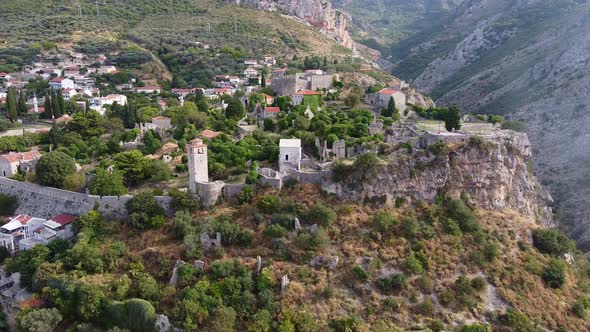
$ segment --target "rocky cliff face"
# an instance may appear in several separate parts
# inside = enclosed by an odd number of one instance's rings
[[[465,0],[438,31],[416,39],[414,44],[408,46],[407,56],[392,70],[403,79],[412,80],[417,87],[431,96],[438,105],[458,104],[466,112],[498,113],[527,122],[529,135],[534,149],[534,169],[540,179],[551,191],[556,200],[555,207],[561,224],[585,250],[590,250],[590,209],[586,203],[590,198],[590,191],[587,180],[590,163],[590,103],[590,2],[563,0]]]
[[[551,210],[548,206],[552,200],[550,196],[541,186],[530,172],[531,146],[526,134],[503,130],[473,138],[468,135],[454,134],[441,135],[428,133],[421,137],[417,146],[424,147],[440,140],[449,142],[449,152],[436,155],[425,149],[416,149],[411,155],[404,149],[392,153],[383,164],[379,166],[375,177],[364,183],[350,183],[345,180],[336,184],[331,190],[341,198],[348,200],[373,202],[379,204],[392,204],[398,197],[411,201],[421,200],[433,202],[438,194],[446,194],[455,198],[466,197],[473,206],[487,210],[512,209],[527,215],[546,225],[551,224]]]
[[[351,48],[353,45],[352,40],[347,30],[349,19],[349,15],[342,11],[334,9],[330,0],[228,0],[229,2],[262,10],[271,11],[275,11],[296,17],[314,26],[327,35],[341,43],[344,47]]]

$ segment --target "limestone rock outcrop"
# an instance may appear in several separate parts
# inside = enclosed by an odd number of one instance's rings
[[[400,149],[388,156],[388,160],[379,165],[374,177],[363,183],[355,183],[344,181],[336,183],[329,189],[345,200],[372,202],[379,205],[393,203],[398,197],[410,201],[423,200],[432,203],[438,194],[445,194],[453,198],[466,197],[470,204],[476,207],[489,210],[512,209],[529,216],[541,224],[548,225],[552,224],[552,214],[549,206],[552,202],[551,196],[544,190],[530,170],[531,152],[531,145],[526,134],[505,130],[499,130],[492,133],[476,136],[458,133],[424,134],[416,144],[425,149],[417,149],[409,156],[406,149]],[[448,143],[448,152],[436,155],[428,151],[427,147],[441,140]]]
[[[353,48],[353,42],[347,30],[350,19],[348,14],[340,10],[333,8],[332,4],[330,0],[228,0],[228,2],[267,11],[274,11],[299,18],[305,22],[310,24],[317,28],[326,35],[334,39],[346,48]]]

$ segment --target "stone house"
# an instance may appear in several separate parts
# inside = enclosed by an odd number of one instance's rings
[[[258,116],[258,120],[260,125],[262,125],[265,119],[268,118],[276,118],[280,112],[280,108],[278,107],[263,107],[265,108],[260,107],[259,109]]]
[[[276,69],[271,72],[271,78],[274,79],[278,79],[286,76],[286,74],[288,70],[288,68],[279,68],[281,69]]]
[[[17,174],[19,169],[26,171],[34,168],[38,160],[41,156],[40,152],[34,151],[28,152],[11,152],[7,154],[0,155],[0,176],[5,177],[9,177]]]
[[[167,117],[161,116],[157,116],[152,118],[151,122],[145,123],[136,124],[136,128],[140,128],[140,136],[142,137],[148,132],[146,131],[152,130],[162,137],[166,135],[167,130],[174,128],[171,123],[171,119]]]
[[[301,141],[300,139],[281,139],[279,143],[279,172],[283,173],[295,171],[300,171],[301,167],[302,152]]]
[[[188,157],[189,181],[189,188],[191,192],[195,193],[197,183],[204,183],[209,182],[208,170],[208,166],[207,145],[203,143],[203,140],[196,138],[186,145]]]
[[[365,95],[365,102],[368,104],[383,108],[387,107],[390,99],[393,98],[395,103],[396,107],[400,112],[406,110],[406,95],[402,92],[398,90],[390,88],[386,88],[374,93]]]

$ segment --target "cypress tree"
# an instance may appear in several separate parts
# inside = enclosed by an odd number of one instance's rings
[[[60,116],[66,113],[66,108],[65,101],[64,99],[62,90],[61,89],[57,91],[57,100],[59,105],[60,113],[59,117]]]
[[[388,103],[388,113],[391,118],[395,121],[399,120],[400,116],[400,114],[397,108],[396,109],[395,101],[393,97],[390,97],[390,99]]]
[[[261,76],[261,87],[264,88],[266,87],[266,84],[265,73],[263,69]]]
[[[49,119],[53,118],[54,119],[58,118],[62,115],[62,111],[61,111],[56,92],[53,89],[51,92],[51,104],[52,112],[49,116]]]
[[[8,89],[6,105],[8,118],[11,122],[15,122],[17,119],[18,115],[16,91],[12,86]]]
[[[45,97],[44,106],[45,110],[43,114],[41,114],[41,117],[45,119],[51,119],[52,117],[53,112],[52,111],[52,106],[51,99],[49,91]]]
[[[90,104],[89,99],[86,99],[84,111],[84,114],[87,114],[88,111],[90,111]]]
[[[18,110],[18,114],[22,116],[22,115],[26,114],[28,110],[27,107],[26,103],[25,92],[21,90],[20,95],[19,93]]]

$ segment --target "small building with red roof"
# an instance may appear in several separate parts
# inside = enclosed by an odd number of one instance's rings
[[[57,77],[52,79],[49,81],[49,87],[53,89],[59,90],[60,89],[74,89],[75,87],[74,81],[68,78],[61,77]]]
[[[38,159],[42,156],[38,151],[31,151],[29,152],[12,152],[5,154],[0,155],[0,176],[5,177],[9,177],[14,175],[18,173],[19,169],[25,172],[34,168]]]
[[[215,138],[221,134],[221,132],[214,131],[207,129],[201,132],[200,136],[204,138],[211,139]]]
[[[67,240],[74,236],[73,228],[73,224],[77,219],[77,217],[69,214],[60,214],[43,223],[46,228],[56,233],[56,238]]]

